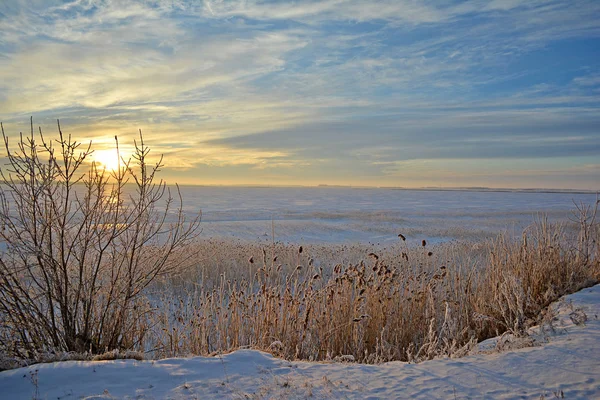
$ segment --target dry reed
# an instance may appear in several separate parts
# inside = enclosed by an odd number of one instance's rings
[[[176,277],[157,290],[162,299],[156,303],[161,312],[155,323],[155,333],[151,346],[156,356],[205,355],[247,347],[261,349],[288,359],[319,360],[349,359],[368,364],[393,360],[418,361],[444,356],[456,357],[466,354],[477,341],[509,331],[520,336],[536,320],[546,306],[561,296],[597,282],[600,277],[598,226],[590,208],[586,208],[587,217],[577,217],[581,230],[574,239],[572,231],[541,218],[524,231],[521,238],[515,239],[506,234],[484,244],[452,243],[430,247],[424,239],[421,246],[409,248],[403,240],[396,246],[378,250],[358,245],[292,247],[277,242],[265,248],[247,243],[227,246],[220,242],[204,241],[206,258],[200,258],[199,268]],[[336,259],[350,258],[349,262],[333,264],[327,262]],[[361,254],[369,255],[365,261],[355,261]],[[178,288],[167,295],[163,287]]]

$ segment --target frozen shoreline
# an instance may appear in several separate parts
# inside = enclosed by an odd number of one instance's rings
[[[400,189],[332,187],[232,187],[182,186],[181,190],[184,201],[184,209],[190,216],[202,209],[202,237],[231,238],[253,241],[271,240],[272,226],[275,230],[275,239],[287,243],[301,244],[318,243],[362,243],[393,242],[401,232],[416,243],[427,238],[431,243],[452,240],[478,240],[495,236],[504,231],[515,231],[518,235],[542,213],[554,222],[568,222],[576,203],[593,204],[596,200],[596,193],[519,191],[443,190],[418,190]]]

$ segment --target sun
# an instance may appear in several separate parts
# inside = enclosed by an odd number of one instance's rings
[[[113,171],[118,170],[119,166],[123,166],[123,162],[119,160],[119,156],[116,149],[109,149],[105,150],[95,150],[93,154],[93,161],[96,163],[97,167]]]

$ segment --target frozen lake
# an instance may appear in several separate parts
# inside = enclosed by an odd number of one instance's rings
[[[594,193],[504,192],[480,191],[403,190],[395,189],[316,187],[227,187],[181,186],[185,211],[191,213],[202,211],[202,237],[226,237],[250,240],[270,241],[273,224],[276,241],[297,243],[335,243],[358,242],[381,244],[398,240],[397,233],[403,233],[411,243],[418,243],[425,238],[432,242],[459,239],[475,240],[496,235],[503,231],[519,233],[543,212],[553,221],[567,221],[575,208],[574,202],[592,204],[597,200]]]

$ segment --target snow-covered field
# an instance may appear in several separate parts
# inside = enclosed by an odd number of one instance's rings
[[[494,237],[504,230],[515,231],[518,235],[542,212],[552,220],[567,221],[574,208],[574,202],[594,203],[597,196],[593,193],[501,192],[479,191],[407,190],[364,188],[319,187],[218,187],[186,186],[181,188],[186,212],[192,214],[202,209],[202,237],[223,238],[235,238],[253,241],[271,241],[272,226],[278,241],[306,244],[315,243],[346,243],[359,242],[385,245],[390,242],[397,241],[397,233],[402,232],[411,244],[418,244],[424,237],[431,243],[454,239],[478,240],[487,237]]]
[[[124,360],[93,362],[74,361],[33,365],[29,367],[0,372],[0,399],[129,399],[312,398],[343,399],[412,398],[435,399],[496,398],[538,399],[543,398],[600,399],[600,284],[564,298],[551,307],[556,312],[553,324],[530,329],[531,337],[525,340],[507,337],[491,339],[480,344],[472,355],[457,359],[439,359],[416,364],[393,362],[380,365],[359,365],[351,363],[335,363],[288,362],[259,351],[241,350],[226,355],[213,357],[196,357],[147,361]]]

